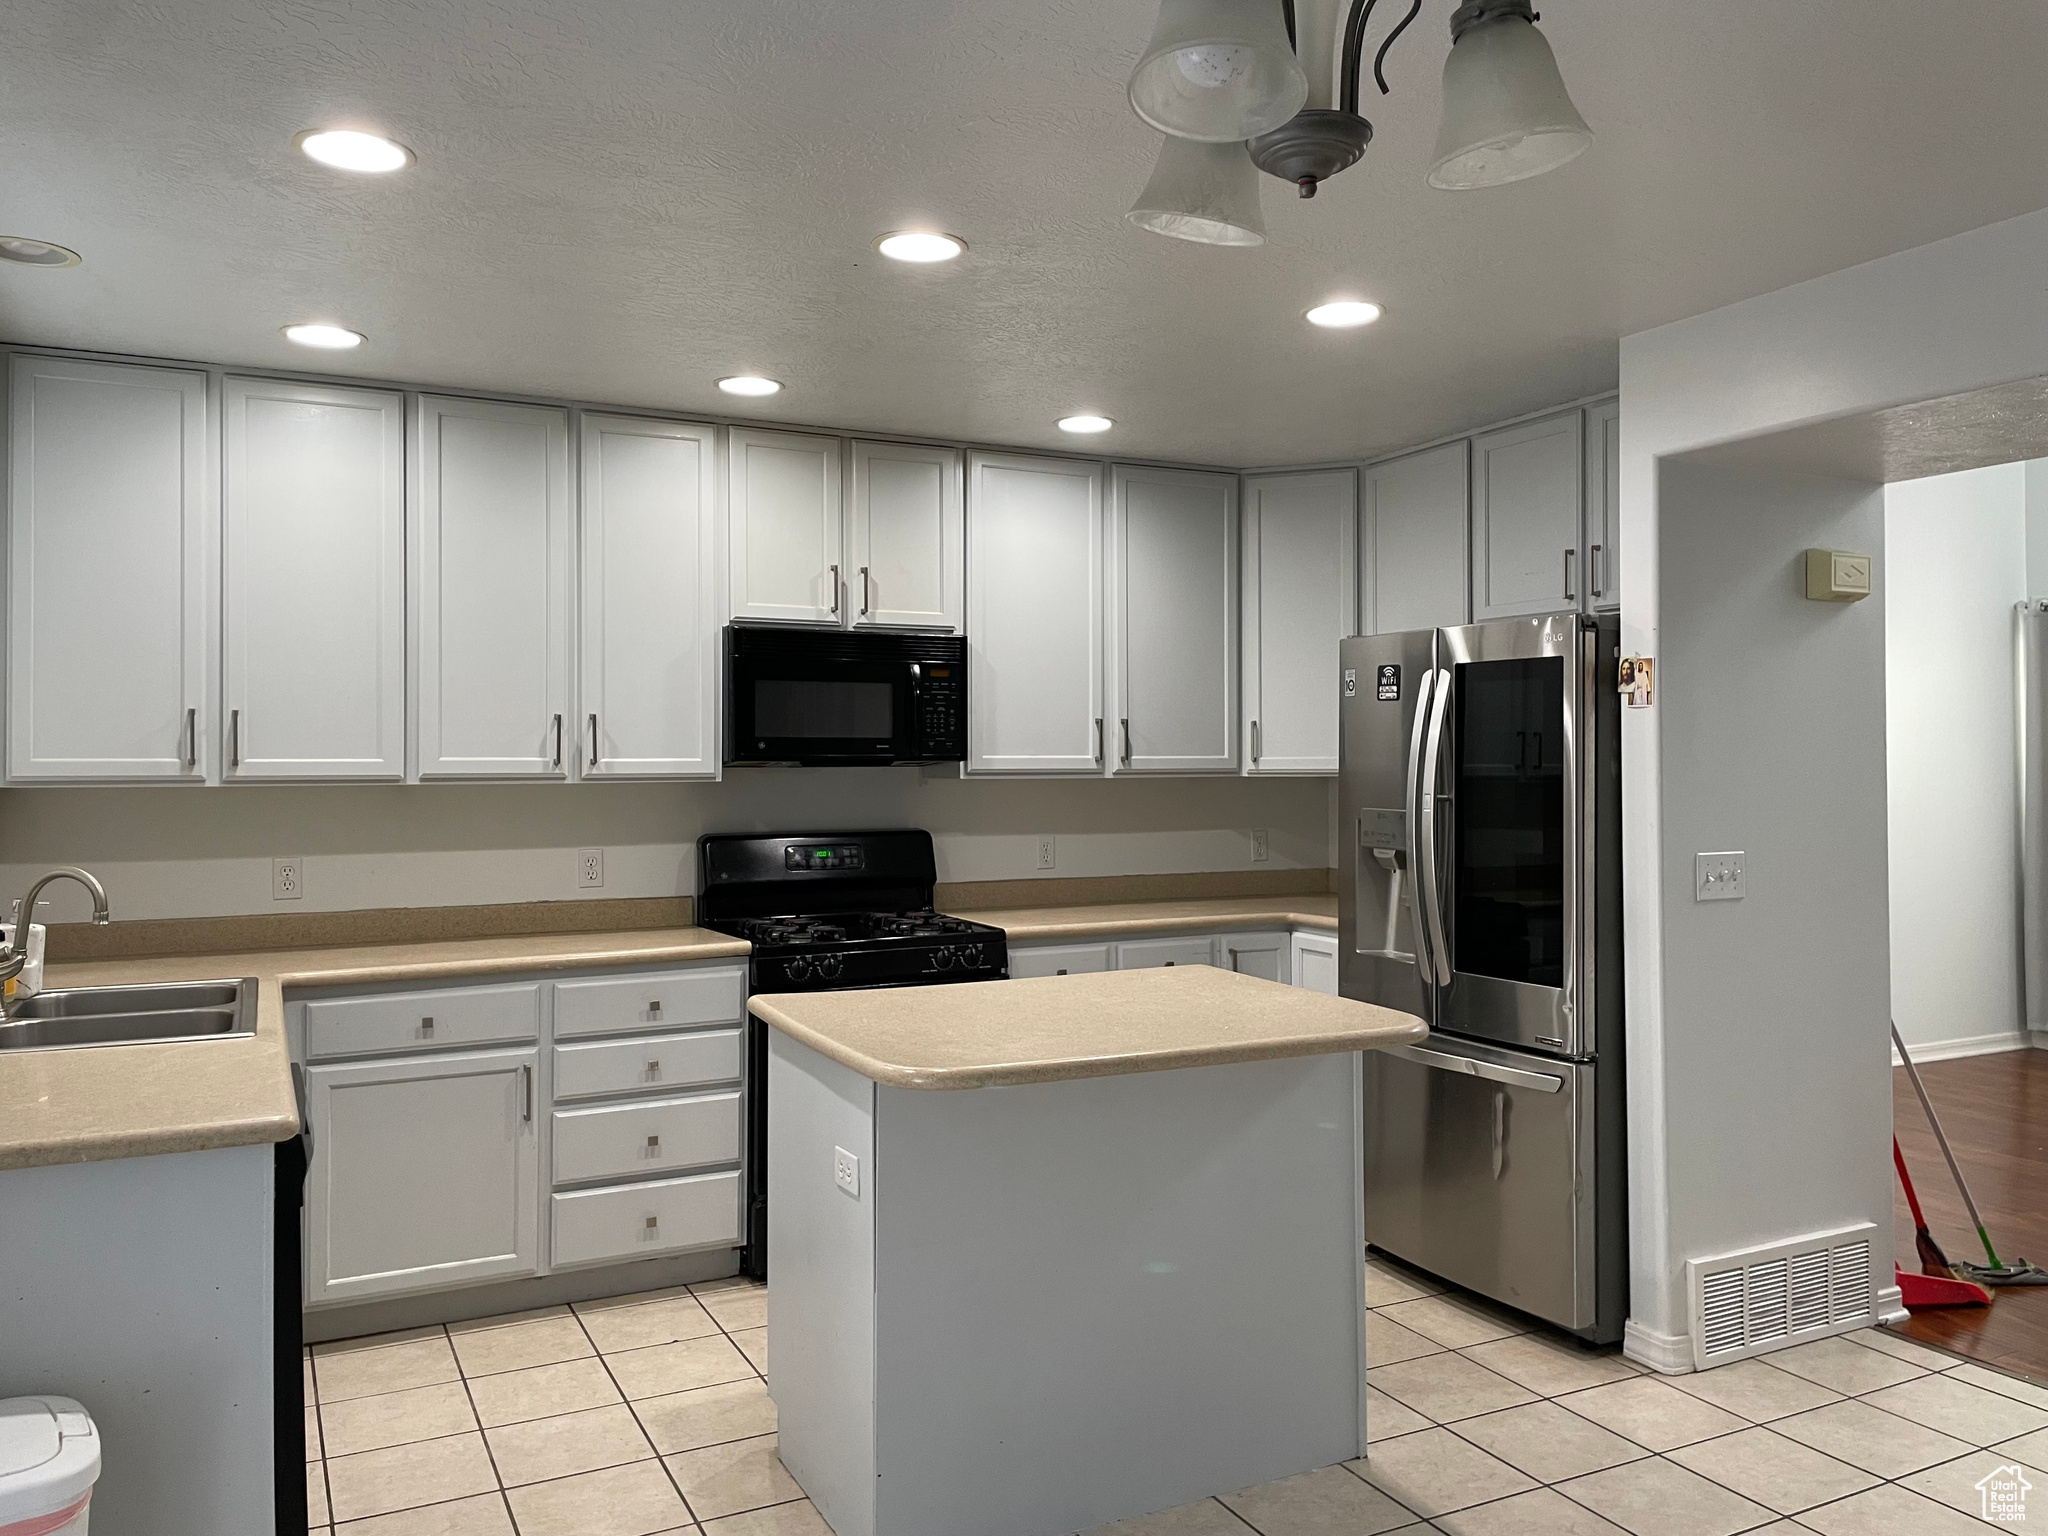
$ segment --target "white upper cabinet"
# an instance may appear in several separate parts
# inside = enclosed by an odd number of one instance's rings
[[[969,463],[967,599],[970,771],[1073,774],[1099,772],[1104,758],[1103,661],[1103,470],[1097,463],[975,453]]]
[[[844,574],[842,569],[841,444],[838,438],[734,428],[728,432],[728,517],[730,556],[730,608],[732,619],[840,624],[844,611]]]
[[[18,356],[11,360],[8,767],[11,780],[206,780],[213,768],[218,509],[210,464],[206,378],[201,372]]]
[[[1361,516],[1361,632],[1376,634],[1458,625],[1467,622],[1467,543],[1469,520],[1469,442],[1463,440],[1372,465],[1365,470]]]
[[[1617,609],[1620,605],[1620,535],[1619,510],[1620,412],[1618,400],[1610,400],[1588,408],[1586,415],[1586,606],[1596,610]]]
[[[1587,591],[1582,559],[1583,413],[1576,409],[1477,436],[1472,443],[1473,507],[1472,615],[1474,622],[1578,607]]]
[[[1355,540],[1358,480],[1354,470],[1249,476],[1244,485],[1243,675],[1245,728],[1244,750],[1248,773],[1335,774],[1338,764],[1339,705],[1338,644],[1355,629]]]
[[[226,778],[231,779],[401,779],[405,770],[405,540],[403,399],[398,393],[229,377],[224,384]]]
[[[585,413],[580,422],[582,580],[581,713],[580,762],[584,777],[715,777],[718,771],[719,625],[715,599],[715,430],[712,426]]]
[[[1110,555],[1114,772],[1180,774],[1234,772],[1238,769],[1238,478],[1229,474],[1117,466],[1113,472]]]
[[[416,435],[416,543],[419,773],[423,777],[563,777],[576,745],[571,703],[575,569],[569,498],[567,415],[556,408],[421,396]]]
[[[962,457],[959,450],[856,441],[851,444],[851,492],[846,551],[846,607],[853,625],[907,627],[958,633],[963,626],[965,573]]]

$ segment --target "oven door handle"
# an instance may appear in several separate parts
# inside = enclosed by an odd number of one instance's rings
[[[1417,791],[1422,821],[1417,839],[1421,856],[1419,874],[1434,977],[1438,985],[1449,986],[1453,977],[1443,923],[1436,828],[1437,782],[1452,675],[1446,670],[1438,670],[1434,696],[1430,702],[1430,719]]]

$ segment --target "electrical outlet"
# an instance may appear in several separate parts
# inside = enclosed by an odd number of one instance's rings
[[[579,888],[600,888],[604,885],[603,849],[584,849],[579,851],[577,858],[577,884]]]
[[[1744,897],[1743,851],[1696,853],[1696,901],[1738,900]]]
[[[1256,862],[1266,862],[1269,857],[1268,829],[1256,828],[1251,831],[1251,861]]]
[[[272,880],[272,890],[273,900],[280,901],[301,899],[303,895],[303,860],[297,857],[273,859]]]
[[[1055,868],[1056,860],[1056,849],[1054,836],[1050,834],[1041,834],[1037,839],[1036,867],[1040,870],[1051,870]]]
[[[843,1148],[835,1146],[833,1150],[833,1170],[835,1182],[845,1192],[857,1198],[859,1194],[859,1160],[857,1156]]]

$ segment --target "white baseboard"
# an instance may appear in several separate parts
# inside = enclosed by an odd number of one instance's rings
[[[1879,1325],[1887,1325],[1905,1321],[1909,1314],[1903,1303],[1901,1287],[1894,1285],[1878,1289],[1874,1296],[1874,1308]]]
[[[2040,1032],[2011,1031],[2002,1033],[1965,1037],[1922,1043],[1907,1042],[1915,1064],[2038,1048],[2048,1047],[2048,1036]],[[1892,1052],[1892,1065],[1901,1065],[1896,1048]]]
[[[1664,1334],[1649,1329],[1631,1319],[1625,1326],[1623,1352],[1626,1357],[1663,1374],[1689,1374],[1695,1371],[1692,1342],[1689,1334]]]

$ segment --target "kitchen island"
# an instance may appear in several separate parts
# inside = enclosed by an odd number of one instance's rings
[[[771,1027],[769,1073],[769,1371],[783,1460],[839,1536],[1056,1536],[1355,1457],[1365,1450],[1360,1051],[1420,1041],[1427,1027],[1412,1015],[1199,966],[893,990],[756,995],[749,1007]]]

